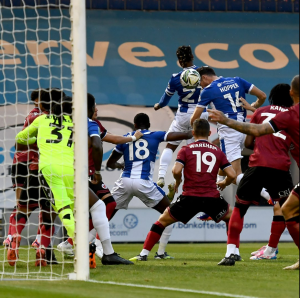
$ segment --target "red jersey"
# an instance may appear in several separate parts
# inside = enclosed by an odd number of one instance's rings
[[[89,151],[88,161],[89,163],[89,176],[93,175],[95,171],[94,160],[93,162],[92,152],[92,148],[90,148]],[[94,120],[98,125],[100,129],[101,134],[100,135],[101,140],[106,136],[107,132],[107,131],[102,125],[100,121],[96,120]]]
[[[205,140],[200,140],[183,147],[179,152],[176,161],[184,165],[184,174],[183,195],[187,196],[206,197],[212,197],[216,198],[220,196],[216,183],[217,176],[219,168],[223,170],[231,165],[228,161],[224,153],[216,146]]]
[[[36,144],[30,146],[32,150],[28,150],[16,152],[14,155],[13,164],[17,163],[18,162],[22,162],[24,163],[37,159],[37,164],[38,162],[38,148]],[[36,118],[42,114],[42,112],[39,108],[35,107],[27,116],[25,119],[25,121],[22,130],[23,130],[33,122]],[[38,168],[39,167],[35,168],[38,169]]]
[[[299,103],[292,107],[287,110],[286,112],[280,113],[274,118],[269,122],[275,132],[279,132],[279,131],[283,130],[288,134],[289,134],[292,140],[292,142],[295,148],[293,151],[293,157],[297,163],[297,164],[299,168]]]
[[[254,152],[249,159],[249,167],[265,167],[272,168],[284,171],[288,171],[290,167],[291,163],[289,155],[289,151],[291,146],[292,141],[290,136],[284,131],[281,131],[276,133],[267,135],[260,136],[255,138]],[[270,105],[272,106],[268,106],[262,107],[256,110],[251,119],[251,123],[260,124],[269,122],[272,119],[278,114],[288,111],[288,108],[284,108],[279,106]]]

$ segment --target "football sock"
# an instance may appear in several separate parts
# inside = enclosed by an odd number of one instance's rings
[[[49,225],[42,225],[41,230],[41,240],[40,244],[46,248],[48,247],[51,241],[51,238],[53,234],[55,229],[54,224],[53,226]]]
[[[74,238],[75,224],[74,216],[72,210],[69,208],[65,209],[63,209],[59,214],[59,218],[60,218],[62,222],[64,227],[66,228],[68,236],[71,238]]]
[[[169,166],[172,160],[173,150],[169,148],[165,148],[162,153],[160,160],[159,170],[159,174],[158,177],[161,178],[161,177],[164,178],[167,172]]]
[[[89,234],[88,239],[89,243],[93,241],[95,239],[96,235],[96,233],[97,233],[95,229],[93,227],[93,229],[89,231]]]
[[[113,197],[114,196],[110,196],[106,198],[102,201],[105,203],[106,207],[106,215],[109,221],[111,219],[115,209],[117,205]]]
[[[237,245],[231,244],[227,244],[227,250],[225,256],[226,257],[228,258],[231,254],[235,254],[236,246]]]
[[[41,231],[40,233],[36,235],[36,240],[39,242],[37,243],[41,243]],[[40,227],[39,226],[39,228],[40,228]]]
[[[244,175],[245,174],[239,174],[236,179],[236,184],[237,186],[241,183],[240,182],[242,179]]]
[[[39,212],[39,223],[37,233],[36,239],[37,239],[40,244],[41,239],[40,234],[41,234],[41,230],[43,225],[43,219],[42,212]],[[38,239],[39,237],[39,241]]]
[[[240,252],[238,247],[236,247],[235,250],[234,254],[236,255],[240,255]]]
[[[148,256],[149,254],[151,252],[145,249],[143,249],[140,254],[142,256]]]
[[[269,245],[268,245],[265,250],[264,253],[266,255],[271,255],[275,253],[277,248],[270,247]]]
[[[110,236],[109,225],[109,224],[108,220],[106,216],[106,207],[102,200],[98,200],[90,209],[91,217],[92,215],[93,224],[96,230],[99,235],[103,247],[103,251],[105,255],[109,255],[115,252],[112,247]]]
[[[151,228],[151,229],[148,234],[144,244],[144,249],[150,252],[155,244],[158,242],[165,228],[158,220],[157,222],[155,222]]]
[[[166,227],[162,234],[160,239],[158,251],[158,255],[161,255],[165,253],[165,249],[167,245],[173,229],[173,225],[170,225]]]
[[[227,244],[228,244],[227,249],[226,257],[229,257],[231,253],[235,254],[235,249],[238,245],[239,247],[240,234],[243,228],[244,218],[245,217],[241,217],[240,210],[238,207],[234,207],[229,223],[228,239]],[[230,245],[234,245],[234,251],[232,246],[228,246]],[[229,256],[228,254],[228,250],[230,251]]]
[[[286,221],[286,226],[290,234],[298,248],[299,250],[299,216],[294,217]]]
[[[274,248],[276,249],[278,245],[280,238],[286,227],[286,224],[283,216],[275,216],[274,215],[273,220],[271,227],[271,233],[268,245],[269,247]]]
[[[23,213],[19,212],[15,214],[16,215],[12,217],[11,222],[11,235],[17,234],[21,235],[22,231],[24,228],[26,224],[28,218],[26,217],[28,216]]]
[[[15,216],[17,211],[16,207],[15,207],[11,214],[9,219],[9,223],[8,236],[11,236],[12,234],[11,229],[12,221]]]

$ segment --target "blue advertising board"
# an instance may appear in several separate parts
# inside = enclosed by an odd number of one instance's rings
[[[294,75],[299,74],[299,14],[289,14],[193,12],[156,12],[126,11],[95,11],[87,11],[87,57],[88,91],[95,95],[98,104],[113,104],[151,106],[159,101],[172,74],[181,71],[177,64],[176,49],[181,45],[191,45],[194,52],[196,66],[209,65],[215,68],[217,74],[225,77],[232,76],[240,76],[254,84],[267,93],[277,83],[289,83]],[[68,10],[43,10],[38,10],[39,15],[44,17],[36,21],[36,11],[28,9],[14,10],[12,14],[10,9],[2,9],[2,48],[0,52],[0,104],[28,102],[30,97],[29,91],[39,87],[60,87],[70,93],[71,85],[70,24],[68,18]],[[174,107],[178,106],[176,94],[169,104]],[[57,16],[49,21],[47,15]],[[254,97],[248,97],[250,102],[255,101]],[[26,15],[26,21],[21,19]]]

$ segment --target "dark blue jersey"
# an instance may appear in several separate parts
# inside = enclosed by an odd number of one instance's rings
[[[244,121],[246,116],[246,111],[241,105],[239,98],[241,97],[246,98],[246,94],[250,92],[255,85],[251,84],[243,79],[238,77],[230,78],[232,77],[226,78],[220,77],[205,88],[203,90],[200,96],[197,106],[204,108],[209,104],[216,109],[221,111],[228,117],[237,121],[238,115],[242,115]]]
[[[199,68],[195,65],[191,67],[185,68],[180,72],[176,74],[173,74],[168,84],[168,86],[166,90],[159,103],[160,107],[162,107],[167,106],[172,96],[177,92],[177,93],[179,97],[178,101],[178,105],[179,111],[184,113],[188,112],[190,108],[194,109],[191,112],[194,110],[198,101],[201,90],[202,89],[200,85],[197,88],[193,89],[188,89],[183,87],[180,81],[180,77],[183,71],[187,69],[195,69]]]
[[[123,154],[125,166],[121,177],[125,177],[133,179],[137,179],[152,180],[154,169],[155,162],[158,149],[160,143],[166,140],[167,133],[163,131],[158,131],[152,132],[148,130],[142,130],[143,137],[137,141],[118,145],[114,148],[117,152]],[[136,132],[131,132],[125,136],[132,136]]]

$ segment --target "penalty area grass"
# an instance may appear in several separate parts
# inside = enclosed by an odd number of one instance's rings
[[[230,267],[216,266],[223,257],[226,249],[226,244],[168,244],[168,253],[176,258],[172,260],[154,260],[155,247],[147,262],[137,262],[132,266],[103,266],[97,258],[97,269],[90,270],[90,278],[93,282],[83,282],[63,280],[59,281],[0,281],[0,298],[29,297],[54,298],[101,297],[141,297],[145,298],[160,297],[168,298],[191,297],[225,297],[290,298],[299,297],[299,271],[287,271],[282,268],[296,262],[299,257],[297,247],[292,243],[280,243],[278,260],[267,260],[253,261],[249,259],[251,252],[261,247],[263,243],[241,243],[241,252],[244,262],[237,262],[235,266]],[[1,255],[0,264],[0,272],[15,273],[30,272],[28,278],[36,278],[40,275],[33,272],[40,271],[34,266],[35,254],[33,250],[20,250],[20,260],[24,261],[25,257],[29,256],[30,262],[19,262],[15,268],[8,265]],[[142,248],[142,244],[114,244],[115,250],[125,258],[130,258],[138,254]],[[68,264],[52,266],[52,270],[58,277],[61,273],[66,274],[73,271],[71,260],[67,258]],[[98,282],[110,282],[142,286],[138,288],[124,285],[96,283]],[[41,270],[46,278],[51,269],[47,267]],[[19,276],[4,275],[4,279],[17,278]],[[192,290],[195,292],[181,292],[175,289],[185,289]],[[62,257],[56,253],[60,262]],[[166,291],[165,287],[174,289]]]

